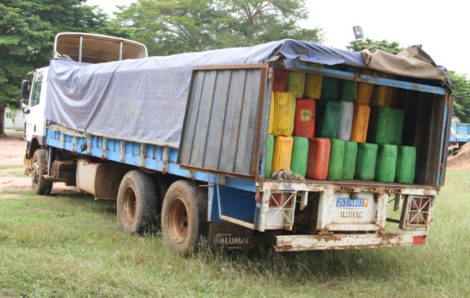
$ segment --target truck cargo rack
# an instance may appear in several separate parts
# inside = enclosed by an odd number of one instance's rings
[[[442,95],[448,95],[449,93],[447,88],[418,83],[379,77],[371,75],[350,72],[332,69],[318,67],[300,64],[294,67],[287,66],[282,62],[278,62],[276,65],[281,68],[294,71],[307,72],[311,74],[321,75],[324,76],[341,79],[367,83],[371,84],[410,90],[435,94]]]

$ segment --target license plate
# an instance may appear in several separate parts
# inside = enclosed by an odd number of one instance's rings
[[[317,223],[317,229],[327,229],[333,231],[356,231],[375,230],[379,228],[375,224],[377,221],[377,204],[372,193],[347,193],[339,192],[333,194],[333,196],[324,193],[320,194],[320,203],[319,208],[321,211]]]
[[[345,197],[338,197],[336,202],[336,206],[339,207],[340,207],[361,208],[366,207],[369,205],[368,198],[355,198],[353,199]]]

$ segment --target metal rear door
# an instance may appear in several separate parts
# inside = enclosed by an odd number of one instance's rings
[[[264,121],[263,112],[264,100],[267,96],[265,88],[268,68],[268,63],[251,65],[203,67],[196,69],[193,73],[187,105],[178,158],[178,163],[184,168],[207,171],[231,176],[256,177],[258,172],[260,139],[261,126]]]

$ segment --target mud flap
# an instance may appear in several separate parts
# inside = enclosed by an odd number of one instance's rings
[[[225,222],[211,222],[209,228],[208,243],[211,250],[248,250],[253,248],[253,230],[242,227],[231,223]]]

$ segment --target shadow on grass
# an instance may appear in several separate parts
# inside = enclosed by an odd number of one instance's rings
[[[95,200],[94,196],[84,193],[76,192],[70,192],[64,191],[66,192],[60,192],[54,193],[48,196],[59,198],[62,200],[67,200],[67,202],[75,206],[82,208],[85,206],[88,206],[90,212],[100,212],[110,214],[116,214],[116,201],[112,200]],[[89,204],[83,204],[87,202]]]
[[[222,268],[227,264],[236,271],[235,275],[240,274],[253,277],[266,276],[275,279],[282,278],[283,282],[295,284],[303,284],[308,282],[323,283],[329,284],[345,278],[353,278],[358,280],[383,281],[400,273],[413,271],[413,264],[405,262],[401,258],[407,248],[391,248],[356,250],[339,250],[288,252],[275,252],[273,246],[273,241],[269,242],[265,239],[258,239],[254,249],[247,251],[210,251],[205,243],[188,258],[198,258],[209,267],[218,266]]]
[[[186,258],[193,258],[199,260],[209,268],[216,268],[221,269],[229,266],[236,276],[239,274],[256,278],[261,275],[273,278],[282,277],[283,281],[299,284],[310,282],[330,283],[342,278],[351,277],[366,280],[382,280],[399,272],[405,272],[411,270],[412,264],[403,261],[404,248],[377,249],[342,251],[277,252],[273,249],[273,238],[256,235],[255,248],[249,251],[233,251],[213,252],[208,249],[207,243],[202,243],[196,251]],[[47,200],[54,200],[56,205],[60,205],[60,210],[75,209],[85,213],[102,213],[107,216],[114,217],[116,212],[116,201],[94,200],[93,196],[77,193],[54,193],[43,198]],[[132,237],[149,238],[162,237],[159,227],[153,231],[149,231],[142,235]],[[14,191],[17,193],[31,198],[37,197],[32,191]],[[175,252],[174,257],[179,257]]]

